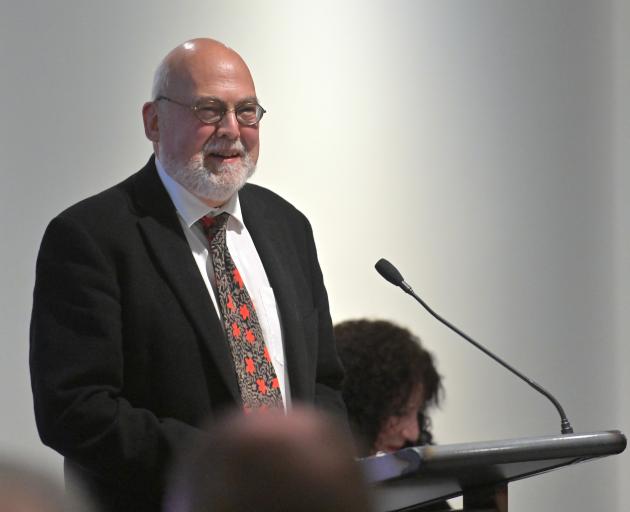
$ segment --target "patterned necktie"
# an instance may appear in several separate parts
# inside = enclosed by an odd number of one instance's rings
[[[281,407],[283,403],[276,374],[267,348],[264,341],[261,328],[252,301],[227,247],[226,240],[226,227],[229,214],[224,212],[216,217],[205,216],[200,221],[209,242],[222,318],[234,362],[241,395],[245,410],[256,409],[266,409],[272,407]]]

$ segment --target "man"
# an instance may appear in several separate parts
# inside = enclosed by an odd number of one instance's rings
[[[49,224],[38,257],[31,330],[31,372],[37,424],[43,441],[64,455],[66,470],[82,478],[105,510],[159,511],[164,487],[165,471],[178,447],[201,436],[200,422],[229,408],[288,407],[294,401],[312,403],[343,416],[345,411],[339,390],[343,375],[334,344],[327,298],[309,223],[304,216],[284,200],[266,189],[245,183],[254,170],[259,150],[259,121],[263,115],[248,68],[238,54],[215,40],[197,39],[182,44],[167,55],[156,72],[152,100],[143,106],[144,127],[155,153],[144,168],[121,183],[64,211]]]
[[[182,457],[178,469],[174,473],[165,502],[164,512],[249,512],[368,512],[372,510],[365,481],[343,430],[329,418],[307,408],[295,408],[286,416],[275,413],[230,416],[211,426],[208,436]]]

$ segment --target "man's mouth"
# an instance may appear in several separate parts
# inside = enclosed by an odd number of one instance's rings
[[[235,150],[233,151],[212,151],[208,153],[208,156],[224,160],[239,158],[242,156],[240,152]]]

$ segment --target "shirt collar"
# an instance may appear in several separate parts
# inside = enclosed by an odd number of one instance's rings
[[[223,212],[227,212],[231,217],[238,221],[240,225],[244,226],[238,193],[233,194],[228,201],[221,206],[214,208],[210,207],[201,201],[198,197],[191,193],[171,177],[166,171],[163,165],[156,155],[155,162],[158,174],[174,205],[178,214],[184,221],[189,228],[205,215],[216,216]]]

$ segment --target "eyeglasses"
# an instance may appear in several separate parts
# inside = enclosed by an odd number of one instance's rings
[[[251,101],[240,104],[229,110],[224,103],[216,100],[202,100],[193,105],[188,105],[164,96],[158,96],[154,101],[164,100],[189,109],[193,111],[194,115],[202,122],[206,124],[214,124],[220,122],[228,112],[234,112],[238,123],[245,126],[250,126],[258,124],[266,110],[256,102]]]

